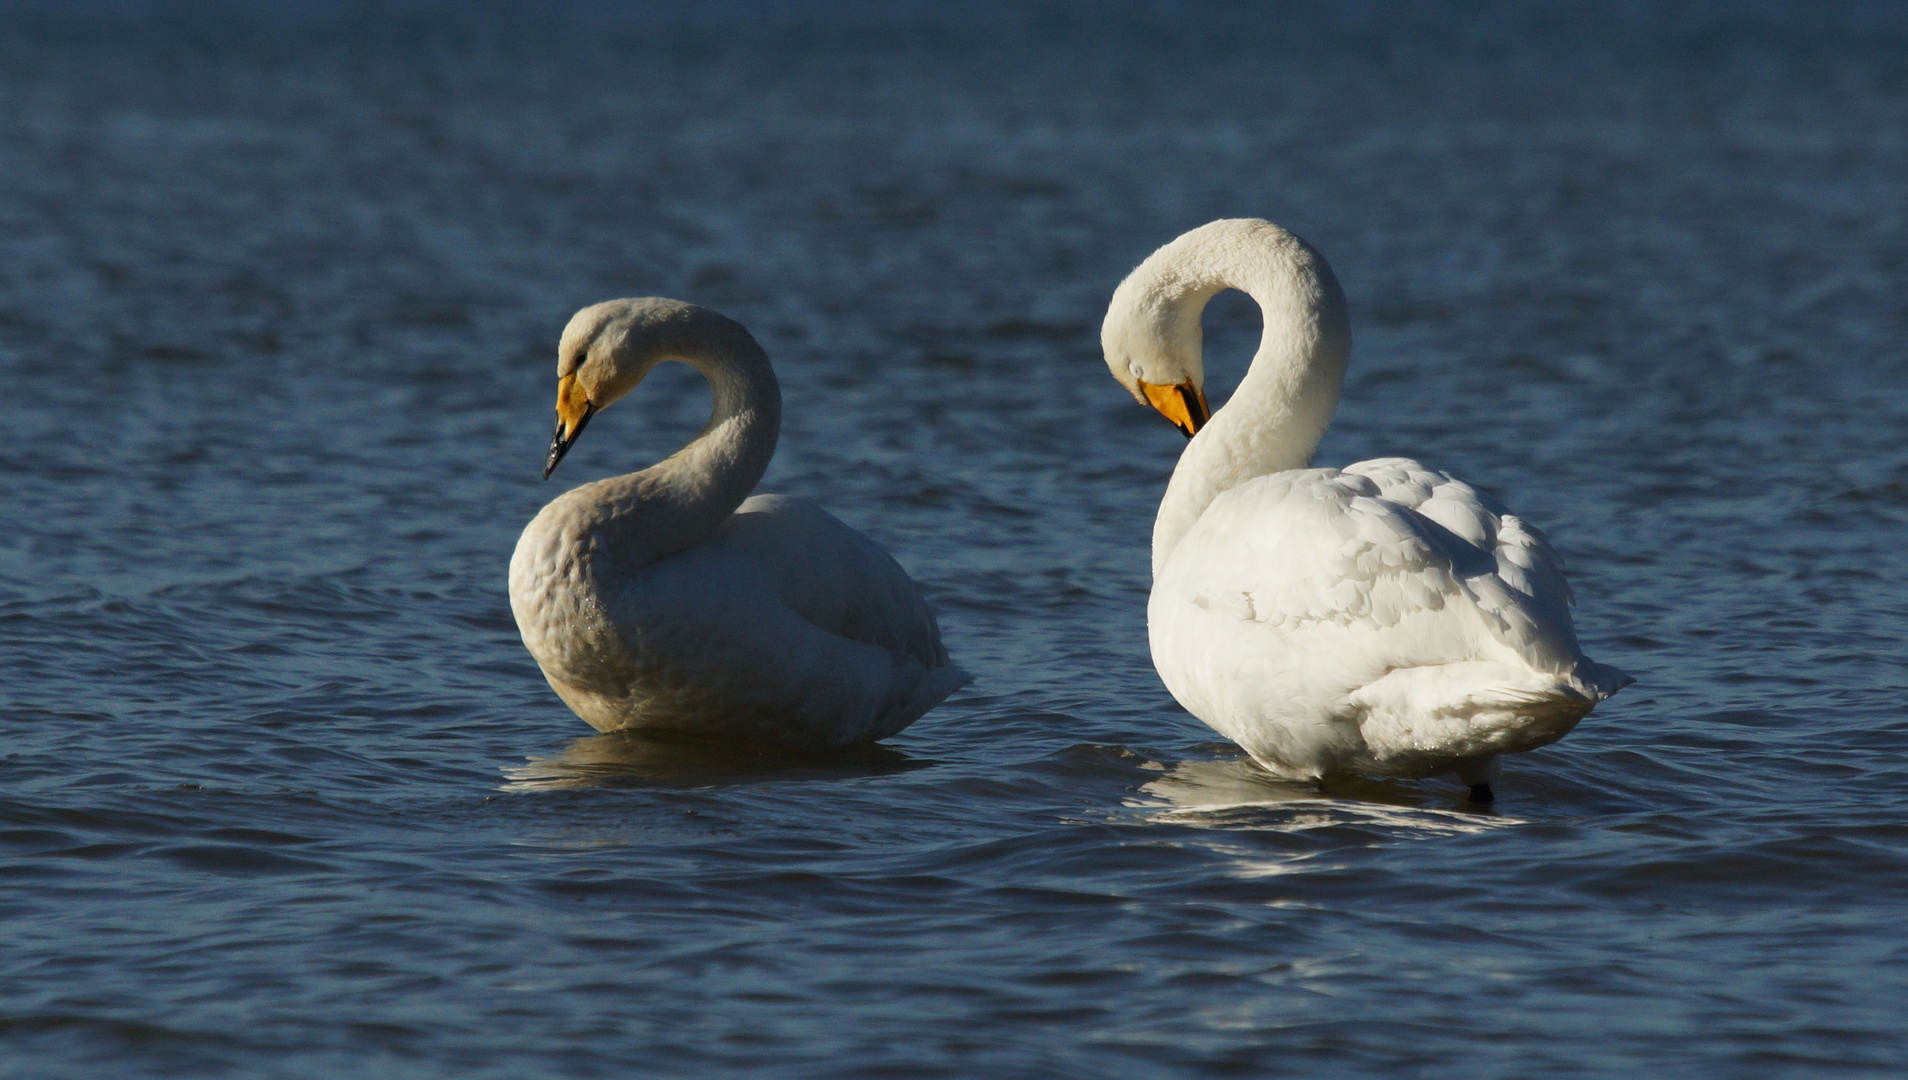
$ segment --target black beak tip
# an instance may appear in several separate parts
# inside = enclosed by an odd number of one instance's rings
[[[1182,432],[1188,440],[1192,439],[1209,419],[1205,405],[1198,393],[1189,382],[1179,387],[1179,392],[1186,411],[1188,421]]]
[[[563,422],[559,420],[554,431],[548,456],[542,475],[545,481],[549,478],[574,444],[596,411],[594,407],[586,408],[581,418],[566,440]]]
[[[563,438],[562,426],[559,422],[558,428],[552,440],[545,466],[542,471],[542,479],[548,480],[574,442],[574,438],[567,441]]]

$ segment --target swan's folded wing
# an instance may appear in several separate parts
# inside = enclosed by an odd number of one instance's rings
[[[1496,575],[1514,590],[1539,603],[1569,605],[1575,602],[1565,577],[1563,560],[1542,532],[1513,515],[1503,504],[1448,474],[1433,471],[1408,458],[1373,459],[1345,467],[1343,475],[1366,477],[1378,487],[1378,496],[1429,519],[1471,547],[1492,556]]]
[[[714,738],[733,737],[803,749],[827,749],[894,734],[930,709],[965,681],[963,672],[946,664],[930,667],[912,655],[838,634],[789,602],[777,566],[718,543],[708,543],[651,565],[620,589],[611,612],[628,658],[616,674],[626,688],[609,688],[613,697],[646,700],[643,726]]]
[[[918,585],[886,551],[812,502],[787,496],[761,494],[746,501],[715,541],[762,566],[785,604],[816,627],[836,635],[917,660],[925,669],[945,665],[948,660],[937,623]]]
[[[1338,469],[1292,471],[1255,479],[1217,497],[1170,558],[1161,575],[1170,592],[1203,607],[1289,633],[1329,624],[1361,634],[1371,646],[1364,658],[1378,669],[1476,659],[1495,642],[1540,671],[1567,671],[1580,657],[1569,617],[1560,563],[1543,537],[1463,483],[1404,459],[1384,459]]]
[[[948,663],[933,617],[915,584],[885,552],[811,503],[772,495],[750,498],[708,541],[649,565],[618,586],[609,614],[626,656],[613,674],[631,687],[612,696],[651,695],[658,701],[646,726],[674,728],[714,738],[733,727],[753,740],[817,749],[884,737],[904,728],[969,680],[965,672]]]

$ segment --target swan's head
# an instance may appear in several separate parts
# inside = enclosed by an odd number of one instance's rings
[[[1211,289],[1192,306],[1181,303],[1183,293],[1145,273],[1154,261],[1150,259],[1121,282],[1111,301],[1102,328],[1103,355],[1112,374],[1136,399],[1160,412],[1189,439],[1203,427],[1211,415],[1203,390],[1202,332],[1200,318],[1205,300],[1219,289]]]
[[[1245,291],[1259,304],[1265,324],[1256,360],[1291,373],[1286,392],[1305,398],[1310,440],[1300,457],[1307,457],[1335,407],[1351,342],[1349,319],[1342,290],[1323,256],[1289,231],[1259,218],[1217,220],[1189,231],[1153,252],[1121,282],[1111,299],[1102,329],[1103,354],[1114,376],[1142,402],[1158,410],[1191,438],[1210,417],[1203,392],[1201,313],[1212,296],[1230,287]]]
[[[711,313],[692,304],[661,298],[614,299],[584,308],[573,315],[560,340],[558,364],[557,422],[543,476],[547,480],[593,416],[635,388],[660,361],[692,355],[697,345],[691,338]]]

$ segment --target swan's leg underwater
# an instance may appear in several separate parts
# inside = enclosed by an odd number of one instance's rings
[[[1469,787],[1469,797],[1473,802],[1488,803],[1495,801],[1492,785],[1501,776],[1501,765],[1499,757],[1493,756],[1482,761],[1470,762],[1456,771],[1457,778]]]

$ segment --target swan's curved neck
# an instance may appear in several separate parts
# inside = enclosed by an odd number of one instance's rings
[[[1210,298],[1226,288],[1240,289],[1259,303],[1263,318],[1262,339],[1249,370],[1225,405],[1186,447],[1172,477],[1155,522],[1153,563],[1156,576],[1173,550],[1219,494],[1254,477],[1307,466],[1336,409],[1350,346],[1349,319],[1342,291],[1325,259],[1296,236],[1263,222],[1229,223],[1235,229],[1190,233],[1188,246],[1169,245],[1135,272],[1136,298],[1160,334],[1178,335],[1181,350],[1189,344],[1196,358],[1200,346],[1199,317]]]
[[[727,519],[762,479],[778,441],[781,412],[780,390],[766,354],[741,325],[716,316],[698,333],[686,334],[668,356],[696,367],[712,385],[712,416],[696,438],[678,452],[649,469],[599,482],[590,494],[602,513],[599,526],[616,534],[610,547],[639,566],[701,543]]]

